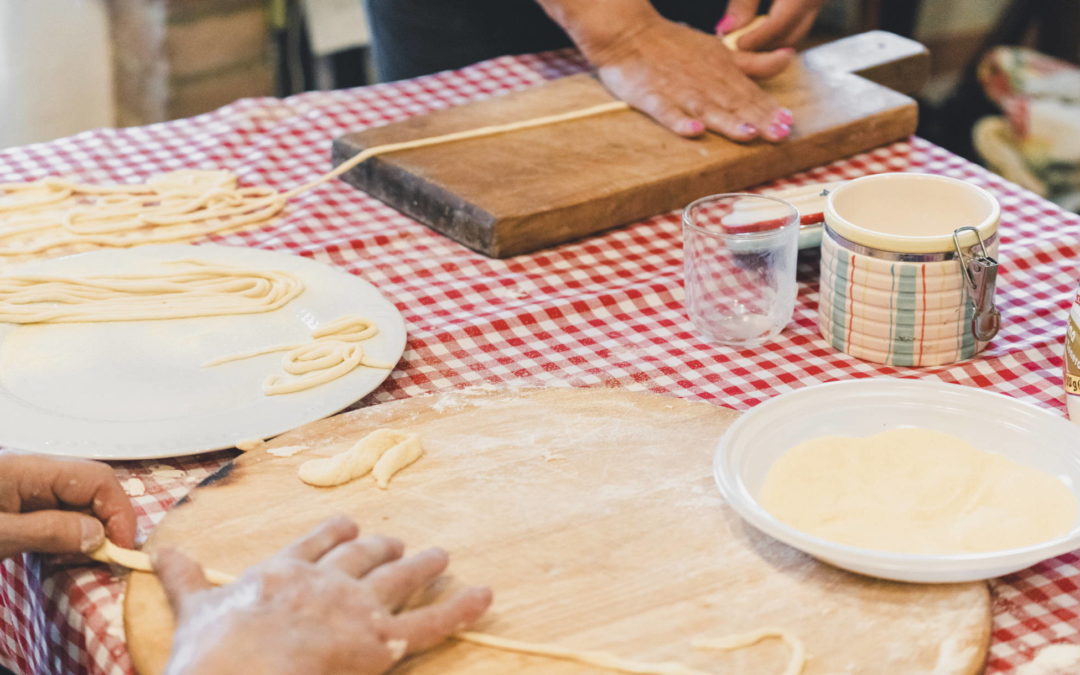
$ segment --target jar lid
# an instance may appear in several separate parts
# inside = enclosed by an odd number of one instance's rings
[[[869,248],[902,253],[927,253],[954,251],[953,232],[962,227],[973,227],[985,240],[996,234],[1001,209],[995,199],[983,189],[959,179],[929,174],[909,173],[881,173],[854,179],[831,191],[826,201],[825,221],[829,228],[849,241]],[[974,233],[968,232],[962,235],[962,246],[976,243]]]

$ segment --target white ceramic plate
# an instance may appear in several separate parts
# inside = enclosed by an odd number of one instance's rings
[[[985,451],[999,453],[1016,462],[1029,465],[1061,478],[1080,498],[1080,427],[1043,409],[1006,396],[963,386],[896,378],[869,378],[811,386],[773,398],[742,415],[722,437],[714,457],[714,476],[726,500],[743,518],[760,530],[800,550],[839,567],[877,577],[908,582],[957,582],[992,578],[1024,568],[1048,558],[1080,548],[1080,520],[1066,536],[1023,548],[976,554],[942,555],[914,555],[870,550],[834,543],[805,533],[778,520],[759,505],[756,496],[772,463],[795,444],[824,435],[865,436],[901,426],[916,426],[952,434]]]
[[[396,364],[405,349],[405,325],[397,309],[372,286],[356,276],[298,256],[255,249],[214,246],[161,245],[83,254],[21,266],[19,272],[67,275],[145,270],[159,261],[192,258],[288,271],[303,281],[305,292],[285,306],[270,313],[157,321],[27,325],[0,324],[0,445],[38,452],[99,459],[140,459],[187,455],[233,447],[238,441],[273,436],[341,410],[378,387],[391,371],[362,367],[335,381],[298,393],[265,397],[261,387],[266,376],[279,371],[280,352],[203,369],[200,365],[213,358],[269,346],[310,341],[310,329],[347,314],[358,314],[376,321],[381,332],[363,345],[373,360]]]

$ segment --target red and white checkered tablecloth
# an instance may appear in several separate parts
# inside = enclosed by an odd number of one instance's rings
[[[793,322],[775,343],[748,352],[712,346],[697,338],[683,310],[680,224],[674,212],[564,246],[506,260],[494,260],[475,254],[343,183],[335,182],[298,197],[279,221],[264,229],[215,238],[220,243],[289,251],[346,269],[370,281],[397,304],[409,327],[406,355],[387,382],[363,402],[372,403],[464,386],[515,381],[645,389],[744,410],[781,392],[824,381],[879,375],[919,377],[997,391],[1064,412],[1060,354],[1067,311],[1080,273],[1080,218],[928,142],[914,138],[759,187],[772,188],[849,178],[880,171],[922,171],[959,177],[986,188],[1001,201],[1001,270],[997,300],[1005,319],[1002,331],[978,359],[947,367],[903,370],[862,362],[835,351],[819,336],[815,325],[816,283],[802,283]],[[575,54],[563,52],[536,56],[507,57],[412,81],[277,99],[248,99],[194,118],[138,128],[93,131],[58,141],[0,152],[0,181],[28,180],[48,175],[71,175],[85,181],[130,181],[175,168],[229,168],[247,182],[285,189],[310,180],[328,169],[331,138],[436,109],[530,86],[583,68]],[[121,620],[122,583],[103,568],[50,569],[40,557],[23,557],[0,566],[0,662],[19,673],[130,673]],[[994,582],[994,627],[988,672],[1008,672],[1051,642],[1080,642],[1080,555],[1070,553]],[[178,498],[232,455],[221,453],[195,458],[116,465],[137,506],[143,535]]]

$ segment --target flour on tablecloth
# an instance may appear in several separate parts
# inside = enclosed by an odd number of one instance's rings
[[[136,477],[132,477],[122,481],[122,486],[126,494],[131,497],[136,497],[146,495],[146,487],[144,482],[140,479]]]
[[[1016,675],[1073,675],[1080,672],[1080,645],[1070,644],[1051,644],[1040,650],[1034,660],[1017,669]]]
[[[180,479],[185,478],[189,475],[186,471],[172,468],[167,465],[161,464],[156,464],[149,467],[152,473],[152,477],[156,479]]]
[[[493,292],[494,295],[502,299],[523,299],[530,294],[526,291],[517,287],[496,288]]]

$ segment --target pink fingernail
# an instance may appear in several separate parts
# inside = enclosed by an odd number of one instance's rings
[[[692,134],[698,134],[702,133],[705,129],[704,125],[701,121],[695,120],[690,120],[683,125],[687,133]]]
[[[718,22],[715,27],[716,34],[721,35],[730,31],[736,21],[735,17],[730,14],[725,14]]]
[[[779,139],[785,138],[790,134],[791,128],[789,125],[777,122],[770,125],[769,130],[770,135]]]
[[[758,131],[757,127],[755,125],[748,123],[743,123],[738,126],[736,130],[738,134],[745,136],[752,136],[757,135]]]
[[[781,124],[790,126],[794,122],[793,113],[789,109],[781,108],[775,113],[775,121]]]

